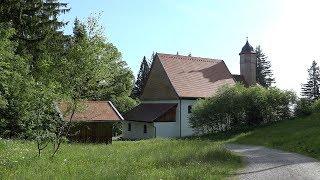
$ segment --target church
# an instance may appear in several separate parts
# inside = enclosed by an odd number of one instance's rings
[[[218,89],[225,85],[233,85],[239,82],[247,86],[256,85],[256,55],[252,47],[247,40],[240,53],[240,75],[231,74],[228,68],[223,60],[198,57],[187,56],[157,53],[154,58],[148,78],[140,98],[142,103],[132,109],[124,115],[123,126],[123,138],[132,140],[153,138],[160,137],[165,138],[190,136],[194,134],[193,128],[189,127],[189,117],[193,105],[197,99],[205,98],[213,96],[217,93]]]

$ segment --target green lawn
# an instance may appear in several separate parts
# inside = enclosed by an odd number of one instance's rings
[[[280,149],[292,152],[295,152],[319,159],[320,159],[320,114],[314,114],[308,117],[298,118],[294,119],[276,123],[266,127],[256,129],[250,132],[237,135],[230,142],[237,143],[257,145],[260,145],[273,148]]]
[[[199,179],[200,177],[204,179],[223,179],[225,178],[242,166],[241,158],[225,150],[222,141],[216,142],[208,140],[193,139],[177,140],[154,139],[134,142],[115,142],[111,145],[97,144],[64,144],[59,153],[53,158],[49,158],[49,147],[45,153],[40,157],[37,156],[36,146],[31,142],[11,140],[0,140],[0,179],[128,179]]]

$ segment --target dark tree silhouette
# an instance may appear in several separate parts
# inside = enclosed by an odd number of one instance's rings
[[[257,46],[255,50],[257,58],[257,82],[264,87],[270,87],[274,82],[275,84],[275,78],[273,77],[273,73],[271,69],[271,63],[268,59],[268,58],[262,51],[260,46]]]
[[[320,95],[319,89],[320,77],[320,72],[319,67],[316,62],[317,61],[313,61],[311,66],[308,70],[309,77],[308,78],[307,83],[303,84],[302,87],[301,95],[305,98],[311,101],[315,101],[315,100],[319,99]]]
[[[141,95],[143,91],[143,89],[147,80],[149,72],[150,72],[151,67],[151,63],[147,61],[146,57],[144,56],[140,66],[140,69],[135,83],[134,87],[132,91],[132,95],[131,96],[135,98],[139,98]],[[152,58],[153,60],[154,55],[153,53]]]

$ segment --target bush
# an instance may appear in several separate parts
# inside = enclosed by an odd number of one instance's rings
[[[195,105],[192,112],[190,120],[190,125],[197,133],[205,133],[230,130],[233,129],[240,129],[249,126],[254,126],[274,121],[277,121],[289,118],[291,114],[290,106],[295,100],[295,95],[289,91],[282,91],[276,88],[271,88],[267,89],[260,86],[255,86],[247,88],[242,85],[238,85],[231,87],[227,86],[220,89],[216,95],[212,97],[203,100],[199,100]]]
[[[320,99],[316,100],[313,104],[313,108],[312,106],[313,112],[319,113],[320,111]]]
[[[295,116],[299,116],[297,117],[303,116],[307,116],[311,114],[312,114],[313,109],[312,105],[313,103],[309,100],[304,98],[300,98],[302,99],[298,100],[295,108]]]

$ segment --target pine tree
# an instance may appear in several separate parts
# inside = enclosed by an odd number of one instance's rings
[[[320,72],[319,67],[316,62],[317,61],[313,61],[311,67],[308,69],[308,73],[309,75],[307,83],[302,85],[302,88],[301,95],[305,98],[312,101],[319,99],[320,95],[319,87],[320,85]]]
[[[273,77],[273,73],[271,69],[271,63],[268,59],[268,58],[262,51],[260,46],[257,46],[255,50],[257,58],[257,78],[257,82],[264,87],[270,87],[274,82],[275,84],[275,78]]]
[[[67,42],[67,38],[60,29],[67,24],[58,20],[58,16],[62,13],[68,12],[67,3],[61,3],[56,0],[2,0],[0,8],[0,22],[5,23],[9,23],[15,30],[15,34],[11,39],[19,44],[16,49],[16,53],[23,56],[32,56],[29,63],[32,75],[41,77],[41,67],[52,63],[47,61],[49,59],[53,61],[53,57],[60,57],[64,52],[65,43]],[[50,59],[46,56],[52,57]]]
[[[74,37],[73,38],[75,43],[76,43],[84,39],[88,38],[88,33],[87,33],[85,25],[82,23],[76,18],[74,22],[73,35]]]
[[[131,96],[137,98],[139,98],[141,95],[143,91],[143,89],[147,80],[150,69],[151,69],[150,64],[147,60],[145,56],[144,56],[140,66],[140,70],[139,71],[138,76],[133,89],[132,92]],[[155,55],[152,55],[152,60],[154,56]]]

